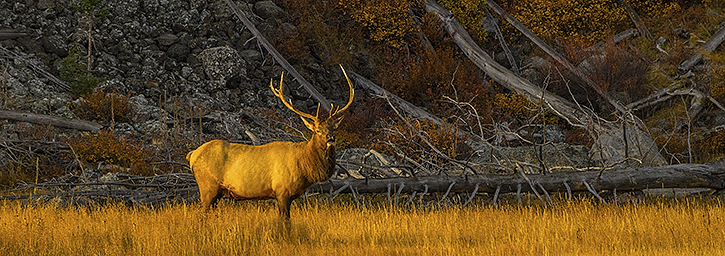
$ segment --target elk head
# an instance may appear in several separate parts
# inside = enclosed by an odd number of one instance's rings
[[[334,131],[338,126],[343,118],[342,113],[352,104],[354,97],[354,89],[342,65],[341,68],[348,83],[350,92],[349,93],[349,99],[347,103],[344,107],[335,106],[331,104],[330,111],[330,115],[324,120],[320,120],[319,115],[319,105],[315,116],[301,111],[294,108],[294,106],[284,98],[283,89],[283,73],[280,79],[279,89],[275,89],[271,79],[270,86],[275,96],[281,99],[286,107],[299,115],[306,127],[313,132],[313,135],[309,142],[321,149],[332,149],[334,154],[334,148],[336,141],[334,134]]]

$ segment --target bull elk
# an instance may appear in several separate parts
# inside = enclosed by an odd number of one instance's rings
[[[276,97],[280,98],[286,107],[300,116],[305,126],[313,132],[311,140],[302,142],[276,141],[260,146],[232,143],[220,140],[213,140],[205,143],[187,154],[186,158],[197,182],[203,208],[207,211],[219,198],[226,195],[238,200],[251,199],[276,199],[279,212],[285,219],[290,219],[290,206],[292,201],[304,194],[305,190],[314,183],[327,181],[332,175],[336,164],[334,129],[340,124],[343,117],[341,114],[352,104],[354,96],[354,89],[343,68],[344,74],[350,89],[349,100],[343,108],[332,106],[329,117],[321,122],[319,118],[319,106],[316,116],[295,109],[291,103],[285,100],[283,92],[283,76],[280,80],[279,90],[275,89],[271,79],[270,87]]]

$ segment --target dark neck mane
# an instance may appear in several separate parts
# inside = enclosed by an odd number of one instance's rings
[[[310,182],[314,183],[326,181],[333,174],[336,161],[335,149],[334,146],[327,147],[325,141],[317,136],[313,136],[311,140],[307,142],[303,149],[305,152],[301,154],[302,158],[300,160],[300,168],[306,178]]]

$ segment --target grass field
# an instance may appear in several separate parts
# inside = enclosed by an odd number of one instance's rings
[[[288,223],[279,220],[274,205],[262,202],[223,203],[210,213],[204,213],[197,204],[176,204],[154,209],[134,208],[119,205],[85,208],[60,208],[50,205],[32,205],[0,200],[0,255],[280,255],[301,254],[382,255],[725,255],[725,208],[719,199],[660,199],[639,205],[605,206],[585,200],[558,202],[557,208],[505,206],[495,209],[487,206],[433,210],[405,210],[370,207],[361,211],[355,205],[296,202],[292,209],[292,220]]]

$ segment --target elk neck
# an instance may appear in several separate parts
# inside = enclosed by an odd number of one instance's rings
[[[327,146],[327,139],[317,135],[314,135],[304,148],[305,152],[304,157],[300,160],[301,168],[305,174],[306,178],[313,183],[326,181],[333,174],[336,161],[335,146]]]

